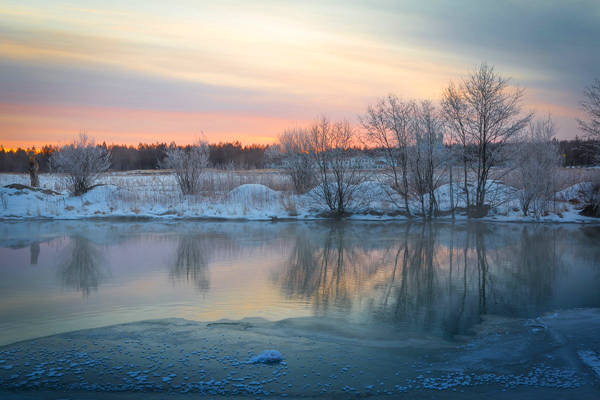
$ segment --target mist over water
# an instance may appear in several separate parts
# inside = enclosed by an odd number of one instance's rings
[[[529,318],[562,309],[600,306],[600,227],[489,223],[431,224],[344,222],[275,223],[233,222],[179,222],[175,223],[133,222],[49,221],[0,223],[0,344],[69,331],[150,319],[178,317],[201,321],[258,317],[274,320],[309,316],[344,319],[376,331],[384,326],[400,337],[432,337],[451,341],[458,335],[470,335],[483,315]]]

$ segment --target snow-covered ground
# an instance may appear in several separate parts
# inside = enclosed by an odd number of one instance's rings
[[[148,171],[108,174],[101,179],[102,185],[79,197],[71,196],[66,189],[63,179],[59,175],[45,174],[41,176],[42,190],[31,190],[25,187],[5,187],[12,184],[28,185],[28,176],[24,174],[0,174],[0,219],[19,219],[38,218],[65,219],[125,217],[171,219],[212,218],[258,220],[319,218],[326,214],[327,208],[318,197],[318,187],[305,194],[297,195],[288,190],[287,177],[276,172],[265,174],[209,173],[205,178],[204,185],[208,190],[193,196],[182,196],[172,175]],[[502,221],[593,222],[599,220],[579,215],[580,203],[580,190],[586,183],[573,185],[558,193],[554,211],[540,217],[522,215],[519,206],[517,189],[497,181],[489,181],[487,191],[492,208],[484,219]],[[351,218],[376,220],[407,219],[403,212],[403,200],[387,186],[378,181],[371,180],[360,184],[348,208]],[[436,190],[440,211],[446,215],[440,218],[450,218],[450,185],[446,184]],[[454,191],[454,205],[460,209],[466,205],[456,185]],[[418,213],[421,207],[416,200],[409,203],[413,213]],[[466,218],[465,212],[457,212],[457,218],[462,219]]]

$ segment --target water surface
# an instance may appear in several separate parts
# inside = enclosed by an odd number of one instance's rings
[[[0,345],[56,333],[150,319],[178,317],[201,321],[260,317],[272,320],[308,316],[340,318],[376,329],[382,325],[391,326],[400,337],[429,336],[451,340],[458,335],[468,335],[485,314],[513,317],[534,317],[561,309],[600,307],[600,229],[596,227],[557,225],[466,223],[460,224],[346,223],[182,222],[170,223],[136,222],[47,221],[37,222],[0,223]]]

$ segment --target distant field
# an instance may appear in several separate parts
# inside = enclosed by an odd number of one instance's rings
[[[208,169],[202,177],[203,185],[203,192],[228,192],[243,184],[260,184],[277,191],[292,191],[293,187],[290,178],[284,171],[276,169],[232,170]],[[136,187],[143,189],[148,188],[163,190],[167,191],[178,190],[172,173],[168,170],[133,170],[129,171],[108,172],[99,179],[101,183],[113,184],[117,186]],[[600,168],[596,167],[560,168],[557,178],[558,191],[574,184],[589,181],[595,175],[600,174]],[[39,175],[42,187],[58,191],[67,190],[60,174],[52,174],[44,173]],[[15,183],[29,185],[29,176],[25,173],[0,173],[0,186]],[[491,174],[492,178],[497,179],[502,176],[501,180],[510,185],[515,186],[510,174],[497,170]],[[372,171],[363,171],[374,180],[382,174],[381,169]],[[462,168],[454,167],[454,181],[460,180],[462,175]],[[448,183],[447,173],[441,177],[441,183]]]
[[[208,169],[202,177],[202,183],[203,192],[228,192],[243,184],[260,184],[279,191],[288,191],[293,189],[289,177],[279,170],[271,169],[249,170],[228,170]],[[170,170],[133,170],[120,172],[110,172],[103,175],[100,179],[100,183],[112,184],[130,188],[149,189],[163,191],[178,191],[177,183]],[[46,174],[40,174],[40,183],[42,187],[58,191],[66,191],[65,183],[60,174]],[[15,183],[29,185],[29,175],[25,173],[20,174],[10,173],[0,173],[0,186]]]

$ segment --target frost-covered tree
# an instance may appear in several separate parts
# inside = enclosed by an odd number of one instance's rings
[[[356,133],[348,121],[343,121],[332,123],[326,117],[321,117],[310,129],[311,152],[318,171],[318,185],[316,191],[318,198],[325,202],[332,213],[341,216],[345,214],[359,183],[363,181],[365,176],[358,165],[354,164],[352,144],[356,139]]]
[[[557,142],[553,140],[556,132],[554,123],[549,115],[545,120],[531,122],[517,147],[514,167],[517,183],[520,189],[519,196],[521,210],[524,216],[531,212],[536,216],[541,216],[547,211],[554,197],[556,189],[556,179],[557,171],[560,165],[560,156]]]
[[[409,126],[416,104],[412,101],[402,101],[396,96],[391,94],[378,100],[376,104],[369,106],[365,115],[360,118],[364,130],[363,141],[369,146],[375,146],[382,149],[387,169],[383,170],[383,177],[391,183],[391,188],[403,197],[405,212],[410,216],[409,201],[408,160],[408,149],[412,141]]]
[[[290,177],[296,193],[304,193],[314,187],[316,179],[316,172],[313,160],[312,147],[309,130],[302,128],[293,128],[285,130],[279,137],[279,140],[284,157],[283,162],[283,168]]]
[[[176,180],[183,195],[194,194],[200,190],[200,180],[203,173],[208,166],[209,158],[209,146],[205,141],[200,141],[196,144],[183,147],[178,147],[173,144],[166,150],[166,156],[161,163],[162,168],[171,169],[175,175]]]
[[[266,147],[264,151],[264,164],[266,168],[273,166],[277,166],[282,165],[284,155],[282,150],[282,146],[279,144],[273,144]]]
[[[475,178],[475,198],[471,200],[477,215],[485,214],[488,179],[492,168],[497,167],[505,161],[506,149],[507,145],[514,142],[531,121],[532,114],[521,114],[521,104],[524,93],[522,89],[510,87],[509,80],[499,75],[492,66],[483,63],[464,80],[458,85],[451,84],[444,94],[444,107],[447,117],[456,137],[463,143],[465,151],[464,158],[465,164],[471,171]]]
[[[100,175],[109,169],[110,165],[110,151],[104,146],[99,146],[91,139],[85,133],[81,133],[73,143],[61,147],[50,156],[50,165],[52,169],[66,175],[67,186],[73,195],[78,196],[87,192],[95,183]]]
[[[591,85],[585,89],[584,94],[585,99],[581,102],[581,106],[588,116],[588,120],[578,120],[580,128],[589,135],[593,137],[600,138],[600,79],[595,79]]]

